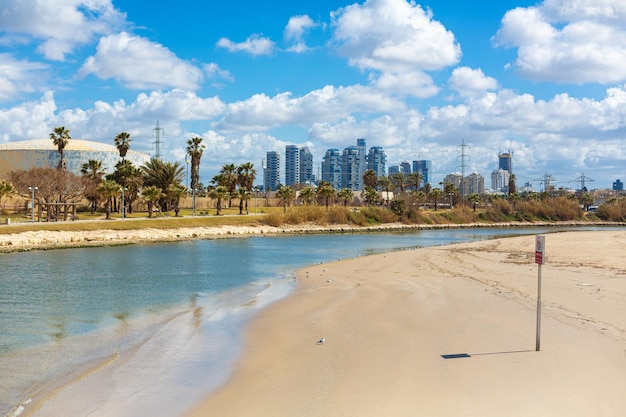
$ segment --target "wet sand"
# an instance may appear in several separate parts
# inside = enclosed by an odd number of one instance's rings
[[[297,292],[265,309],[247,328],[243,355],[228,383],[190,410],[187,417],[214,416],[494,416],[622,416],[626,407],[626,302],[626,231],[572,232],[546,235],[547,262],[542,268],[542,294],[541,351],[535,352],[537,277],[538,266],[534,263],[534,236],[528,236],[391,253],[309,267],[299,271]]]

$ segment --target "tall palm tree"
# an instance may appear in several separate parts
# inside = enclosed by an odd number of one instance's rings
[[[118,196],[121,191],[121,186],[114,181],[110,180],[105,180],[100,183],[97,189],[98,192],[105,201],[105,206],[106,220],[110,219],[111,211],[111,204],[112,200]]]
[[[120,132],[114,139],[115,146],[118,150],[120,157],[124,160],[127,153],[130,148],[130,143],[131,141],[130,134],[126,132]]]
[[[253,163],[247,162],[242,164],[237,167],[237,181],[240,187],[251,193],[257,173]],[[248,200],[246,200],[245,205],[246,213],[248,210]]]
[[[433,189],[432,189],[428,195],[428,196],[434,203],[434,209],[437,210],[439,200],[443,194],[443,193],[440,188],[435,188]]]
[[[191,181],[190,188],[193,190],[197,190],[198,185],[200,177],[200,165],[201,159],[203,152],[206,147],[202,142],[202,138],[198,137],[193,137],[187,141],[187,145],[186,149],[187,155],[189,155],[191,159]]]
[[[403,196],[405,192],[405,188],[407,184],[407,178],[403,172],[397,172],[399,173],[394,173],[391,177],[391,182],[397,191],[399,196]]]
[[[289,204],[293,201],[295,197],[295,193],[294,189],[289,186],[284,185],[282,186],[281,186],[277,192],[277,197],[280,198],[283,206],[284,212],[286,212],[286,209]]]
[[[475,193],[471,193],[467,198],[473,205],[473,212],[476,212],[476,208],[479,203],[481,202],[481,198],[479,194]]]
[[[366,188],[368,187],[375,188],[378,182],[378,177],[375,171],[370,169],[371,170],[366,170],[363,176],[363,181]]]
[[[65,169],[64,150],[68,143],[71,138],[69,130],[62,126],[63,127],[55,127],[52,133],[50,133],[50,138],[55,146],[57,146],[58,153],[60,154],[61,158],[57,167],[60,170]]]
[[[232,198],[236,195],[235,191],[238,184],[237,167],[233,164],[224,164],[218,175],[220,181],[219,185],[224,186],[227,190],[228,194],[228,207],[231,207]]]
[[[91,204],[91,213],[93,214],[97,210],[99,201],[100,194],[97,190],[106,173],[102,167],[102,161],[91,159],[82,165],[81,170],[82,176],[88,179],[90,184],[86,189],[86,198]]]
[[[179,215],[179,209],[180,199],[186,194],[187,190],[183,185],[170,184],[170,185],[166,191],[167,196],[169,199],[170,204],[174,207],[175,215],[177,218]]]
[[[153,209],[155,204],[162,198],[163,194],[161,189],[153,185],[143,188],[141,194],[143,198],[146,202],[148,207],[148,217],[152,219]]]
[[[412,188],[416,191],[420,190],[419,189],[420,184],[422,180],[422,175],[418,172],[412,172],[407,176],[406,183],[407,187]]]

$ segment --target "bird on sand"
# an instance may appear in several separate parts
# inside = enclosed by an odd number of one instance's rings
[[[325,342],[325,338],[323,336],[322,338],[318,340],[317,344],[323,344]]]

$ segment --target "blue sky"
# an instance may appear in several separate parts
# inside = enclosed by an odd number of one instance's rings
[[[485,176],[488,188],[491,171],[497,167],[497,151],[514,150],[513,166],[520,185],[530,180],[539,189],[539,180],[546,172],[556,180],[556,186],[577,187],[576,178],[586,175],[588,188],[609,188],[615,179],[626,180],[626,3],[620,0],[473,1],[434,0],[420,3],[397,0],[295,2],[291,1],[255,2],[246,0],[231,2],[100,0],[2,0],[0,11],[0,143],[47,137],[53,127],[64,125],[74,138],[110,143],[118,132],[130,132],[132,149],[153,152],[153,129],[157,120],[164,129],[164,158],[184,162],[185,141],[193,136],[202,136],[207,147],[200,167],[204,184],[226,163],[253,162],[259,171],[266,150],[284,151],[285,144],[309,146],[318,165],[327,148],[354,145],[358,137],[366,138],[369,146],[384,146],[390,165],[418,158],[432,160],[435,184],[450,172],[460,171],[460,141],[469,145],[466,172],[475,171]]]

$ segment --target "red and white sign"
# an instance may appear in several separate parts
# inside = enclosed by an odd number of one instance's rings
[[[540,264],[545,264],[545,236],[541,235],[536,235],[535,240],[535,263]]]

